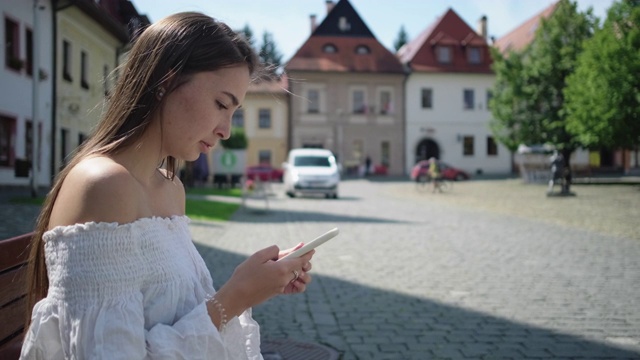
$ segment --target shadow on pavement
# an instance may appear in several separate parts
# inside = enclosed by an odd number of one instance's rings
[[[440,302],[370,287],[316,274],[306,293],[299,295],[277,297],[253,309],[253,316],[260,324],[263,341],[283,339],[323,344],[337,350],[343,359],[523,359],[640,359],[640,352],[594,341],[469,310]],[[195,244],[213,274],[214,284],[218,287],[228,279],[236,266],[247,257],[203,245]]]
[[[304,221],[338,223],[346,222],[365,223],[383,223],[408,224],[409,222],[393,220],[383,218],[375,217],[336,215],[320,212],[298,211],[286,210],[288,211],[270,209],[266,210],[264,206],[249,206],[239,210],[243,212],[243,216],[235,216],[228,220],[232,222],[265,223],[284,223],[289,221],[292,216],[296,218],[304,219]],[[329,202],[334,200],[325,200]]]

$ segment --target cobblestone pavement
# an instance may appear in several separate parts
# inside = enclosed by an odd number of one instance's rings
[[[577,197],[546,198],[544,185],[523,185],[516,180],[459,182],[446,194],[418,193],[410,182],[370,182],[366,180],[343,181],[340,199],[299,198],[287,199],[277,187],[266,212],[264,202],[252,200],[227,223],[192,221],[191,228],[198,247],[213,273],[217,286],[223,283],[236,266],[254,251],[274,243],[284,248],[310,239],[337,225],[341,235],[319,248],[313,262],[314,281],[305,294],[279,297],[253,309],[264,339],[288,339],[325,344],[341,352],[341,359],[640,359],[640,231],[638,227],[640,196],[639,186],[574,186]],[[5,230],[8,219],[20,213],[2,203],[0,230]]]
[[[222,284],[236,265],[254,251],[274,243],[286,247],[310,239],[337,225],[342,230],[338,237],[319,248],[314,259],[314,281],[304,295],[278,297],[254,309],[264,339],[286,338],[324,344],[339,350],[342,359],[640,359],[640,238],[636,224],[639,217],[627,218],[627,212],[634,214],[640,199],[638,186],[574,187],[576,198],[546,198],[544,186],[523,185],[517,181],[499,181],[456,183],[449,194],[418,194],[410,182],[344,181],[339,200],[308,198],[287,199],[278,193],[265,213],[263,203],[255,201],[225,224],[193,222],[192,227],[198,247],[216,275],[216,284]],[[596,224],[615,220],[611,227]],[[617,215],[626,223],[621,231]],[[596,209],[581,209],[592,204]]]

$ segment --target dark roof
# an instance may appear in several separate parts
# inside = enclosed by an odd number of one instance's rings
[[[334,36],[357,37],[375,37],[354,8],[347,0],[341,0],[332,8],[323,21],[313,32],[312,36]]]
[[[537,29],[540,24],[540,19],[550,17],[555,10],[559,2],[555,2],[511,31],[495,41],[494,46],[499,49],[502,54],[506,53],[511,50],[515,51],[519,51],[523,49],[533,41]]]
[[[486,39],[475,31],[450,8],[442,16],[438,18],[414,39],[399,49],[397,55],[402,63],[409,65],[412,70],[428,72],[452,72],[491,73],[491,54]],[[445,65],[437,61],[435,48],[440,45],[452,47],[452,61]],[[477,64],[472,64],[468,62],[465,50],[470,46],[479,47],[481,51],[481,62]]]
[[[288,71],[356,72],[375,73],[404,73],[404,68],[397,58],[377,40],[355,10],[347,0],[340,0],[332,9],[327,16],[295,54],[288,62],[284,68]],[[328,46],[334,47],[335,52],[328,52],[324,50]],[[358,53],[357,49],[366,50],[365,53]]]

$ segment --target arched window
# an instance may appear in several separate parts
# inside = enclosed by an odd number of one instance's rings
[[[337,53],[338,49],[337,48],[334,44],[332,44],[328,43],[330,44],[325,44],[323,47],[323,52],[326,53]]]
[[[371,52],[369,47],[365,45],[358,45],[355,50],[356,54],[370,54],[370,52]]]

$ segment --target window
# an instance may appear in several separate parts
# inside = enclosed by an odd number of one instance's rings
[[[432,101],[433,93],[432,89],[430,88],[423,88],[421,92],[421,98],[422,108],[425,109],[432,109],[433,107]]]
[[[82,145],[85,142],[87,138],[86,134],[80,132],[78,135],[78,146]]]
[[[366,113],[365,94],[364,90],[354,90],[352,93],[352,112],[355,114],[362,114]]]
[[[15,119],[3,116],[0,116],[0,166],[11,166],[13,163],[12,138],[15,127]]]
[[[307,93],[308,99],[308,110],[307,108],[308,113],[319,113],[320,108],[319,97],[320,97],[319,90],[315,89],[309,89]]]
[[[104,95],[107,96],[108,96],[109,92],[109,70],[108,65],[104,65],[103,68],[103,87]]]
[[[64,40],[63,43],[63,76],[64,80],[71,82],[72,81],[71,70],[71,53],[72,49],[71,44],[69,41]]]
[[[474,90],[472,89],[464,89],[463,92],[463,100],[464,104],[463,105],[465,110],[474,109],[474,102],[475,104],[474,97]]]
[[[34,54],[33,33],[30,29],[26,29],[25,35],[26,45],[26,56],[25,67],[26,72],[29,76],[33,74],[33,58]]]
[[[380,114],[392,114],[393,112],[393,108],[392,95],[391,91],[387,90],[381,90],[379,94],[380,108],[379,110]]]
[[[271,151],[269,150],[260,150],[258,154],[258,163],[261,164],[266,164],[270,165],[271,163]]]
[[[492,136],[488,136],[487,139],[487,155],[492,156],[497,156],[498,154],[498,148],[494,138]]]
[[[490,110],[490,106],[493,95],[491,90],[487,90],[486,95],[486,109],[489,110]]]
[[[386,167],[388,167],[390,162],[390,142],[388,141],[383,141],[381,144],[381,163]]]
[[[259,128],[262,129],[266,129],[271,128],[271,109],[259,109]]]
[[[448,64],[452,62],[452,51],[451,47],[447,46],[437,46],[436,49],[436,53],[437,61],[442,64]]]
[[[474,137],[472,136],[464,136],[463,139],[463,155],[468,156],[473,156],[474,154]]]
[[[366,54],[370,54],[371,51],[370,50],[368,46],[364,45],[358,45],[355,50],[356,54],[364,55]]]
[[[11,19],[5,18],[5,62],[6,66],[14,70],[20,71],[24,63],[20,60],[20,51],[19,24]]]
[[[232,127],[240,128],[244,128],[244,109],[240,108],[236,109],[232,116]]]
[[[80,76],[81,82],[81,87],[85,89],[89,89],[89,84],[87,79],[88,73],[88,55],[85,51],[81,51],[81,72]]]
[[[69,134],[69,130],[67,129],[62,128],[61,130],[60,147],[60,154],[61,158],[60,159],[62,164],[66,164],[66,158],[68,154],[68,146]]]
[[[337,53],[338,50],[336,46],[332,44],[325,44],[323,47],[323,52],[326,53]]]
[[[467,50],[467,59],[470,64],[480,64],[482,60],[481,53],[481,49],[478,47],[468,47]]]
[[[357,161],[359,162],[362,158],[363,152],[363,141],[361,140],[354,140],[352,143],[352,158]]]
[[[33,124],[31,121],[27,121],[25,125],[25,149],[26,159],[30,161],[32,160],[33,146]]]

